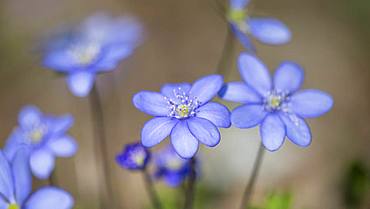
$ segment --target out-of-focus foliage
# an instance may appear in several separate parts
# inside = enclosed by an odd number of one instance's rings
[[[370,194],[370,169],[366,167],[363,162],[359,161],[353,161],[347,169],[344,179],[344,186],[343,191],[344,201],[346,205],[349,209],[360,209],[365,203],[366,199]]]
[[[269,194],[268,194],[264,203],[262,206],[248,208],[251,209],[292,209],[292,202],[293,198],[291,193],[289,192],[273,192]]]

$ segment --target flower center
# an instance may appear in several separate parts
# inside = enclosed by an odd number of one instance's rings
[[[87,44],[80,44],[72,47],[71,51],[70,52],[80,65],[87,65],[94,61],[98,56],[100,52],[100,48],[98,44],[94,43],[89,43]]]
[[[174,158],[170,159],[167,161],[167,165],[166,166],[169,170],[176,171],[180,169],[183,165],[182,161],[178,159],[172,159]]]
[[[9,205],[7,209],[20,209],[20,208],[17,204],[13,203]]]
[[[272,111],[281,110],[283,105],[286,100],[287,99],[285,95],[281,93],[271,92],[267,97],[265,103],[265,107],[268,111]]]
[[[191,117],[196,115],[196,109],[200,106],[200,102],[195,98],[191,97],[185,92],[180,88],[177,89],[174,89],[174,94],[176,98],[177,99],[166,98],[168,102],[170,110],[169,116],[172,117],[180,119]]]
[[[133,157],[134,162],[138,165],[141,166],[144,164],[145,158],[145,153],[139,152],[137,153],[135,153],[135,155]]]
[[[46,133],[46,129],[41,126],[42,127],[39,127],[35,128],[28,133],[28,137],[32,144],[37,144],[41,142]]]
[[[227,17],[230,22],[234,24],[238,27],[238,29],[244,33],[249,33],[250,30],[246,20],[248,16],[246,11],[242,9],[230,9],[228,13]]]

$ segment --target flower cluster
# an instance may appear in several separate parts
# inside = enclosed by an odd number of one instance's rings
[[[66,133],[73,123],[73,119],[71,115],[59,116],[45,115],[37,108],[33,106],[26,106],[21,111],[19,115],[19,126],[15,128],[8,140],[4,149],[0,151],[0,208],[5,209],[48,209],[52,208],[59,209],[72,209],[74,201],[70,194],[61,189],[51,186],[44,187],[31,194],[32,184],[32,174],[39,178],[44,179],[49,177],[54,168],[55,157],[70,157],[74,155],[77,150],[77,145],[74,139]]]
[[[94,84],[96,74],[114,70],[117,66],[120,60],[124,59],[130,55],[138,45],[141,39],[142,29],[139,23],[131,17],[123,17],[113,18],[103,14],[99,14],[91,17],[76,27],[66,32],[59,34],[54,38],[49,41],[44,59],[44,65],[49,68],[57,72],[63,73],[67,75],[67,83],[70,90],[75,96],[84,97],[88,95]]]

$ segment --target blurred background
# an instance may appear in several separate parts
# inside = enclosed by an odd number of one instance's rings
[[[124,144],[138,140],[142,126],[149,117],[134,108],[131,102],[132,95],[141,90],[158,90],[164,82],[189,82],[207,74],[215,73],[221,54],[227,30],[227,24],[214,9],[214,0],[49,0],[0,0],[0,144],[2,145],[17,122],[18,111],[26,104],[38,105],[44,112],[56,114],[72,113],[76,119],[71,134],[78,140],[80,147],[78,154],[73,159],[58,159],[56,173],[58,184],[73,194],[80,209],[98,209],[98,196],[101,186],[97,183],[99,166],[95,159],[90,108],[87,98],[76,98],[70,94],[63,79],[41,66],[37,47],[44,37],[54,28],[79,22],[89,15],[102,11],[116,15],[134,14],[145,27],[145,41],[130,58],[122,62],[116,71],[99,76],[97,86],[103,100],[105,123],[111,162],[112,182],[120,208],[135,209],[148,208],[149,203],[140,174],[122,170],[114,161],[115,155],[120,152]],[[362,0],[253,0],[250,14],[278,17],[285,22],[293,33],[293,41],[286,46],[270,47],[256,43],[260,57],[264,60],[272,71],[284,59],[294,60],[304,66],[306,74],[304,87],[322,89],[333,95],[335,102],[333,110],[323,117],[310,122],[313,134],[313,143],[308,149],[301,149],[287,141],[279,151],[266,154],[253,198],[253,202],[257,209],[340,209],[349,208],[370,209],[369,181],[370,149],[370,1]],[[197,204],[198,209],[237,208],[245,185],[250,174],[260,140],[258,129],[241,130],[233,128],[222,131],[222,142],[214,149],[202,148],[202,178],[200,183]],[[159,182],[158,187],[164,201],[171,202],[179,192],[174,189],[167,189]],[[224,75],[227,81],[239,80],[239,75],[234,63]],[[270,201],[283,201],[286,207],[267,207]],[[235,61],[242,48],[238,43],[233,53],[231,63]],[[36,185],[48,183],[39,181]]]

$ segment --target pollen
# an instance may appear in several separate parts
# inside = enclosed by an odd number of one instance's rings
[[[28,136],[31,142],[35,144],[40,142],[44,136],[45,134],[45,130],[42,128],[37,128],[33,130],[29,133],[29,136]]]
[[[87,65],[92,63],[98,56],[100,52],[100,49],[98,45],[96,44],[91,43],[86,45],[81,45],[72,47],[71,52],[71,53],[78,63],[82,65]]]
[[[274,96],[270,98],[269,103],[270,107],[274,108],[278,108],[279,107],[281,103],[281,99],[278,97]]]
[[[143,153],[137,153],[133,158],[134,162],[138,165],[140,166],[144,164],[145,160],[145,154]]]
[[[17,204],[13,203],[14,204],[10,204],[7,209],[20,209],[20,208]]]
[[[170,159],[167,161],[167,165],[166,165],[168,169],[173,170],[175,171],[180,169],[183,165],[182,161],[178,159]]]
[[[188,105],[182,104],[180,106],[179,104],[176,108],[176,111],[177,115],[181,117],[182,118],[188,117],[190,112],[190,109]]]
[[[238,23],[242,22],[246,19],[247,15],[245,10],[237,9],[231,9],[228,14],[228,19],[233,22]]]

